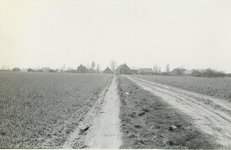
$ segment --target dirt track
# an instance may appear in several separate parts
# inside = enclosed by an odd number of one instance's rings
[[[122,143],[120,129],[120,121],[119,116],[120,102],[119,97],[117,93],[117,83],[115,75],[111,83],[105,96],[105,100],[100,111],[98,115],[94,118],[92,127],[87,134],[85,142],[87,147],[89,148],[100,149],[118,149]]]
[[[191,92],[177,88],[157,83],[151,82],[134,77],[130,76],[125,76],[128,78],[146,90],[147,90],[160,97],[171,105],[179,109],[179,110],[192,117],[193,119],[192,121],[195,126],[202,131],[211,136],[213,140],[222,146],[222,148],[230,148],[231,146],[231,104],[227,101],[214,98],[204,95],[193,92]]]
[[[62,148],[68,149],[75,148],[80,149],[84,148],[91,149],[118,149],[122,143],[120,129],[120,121],[119,116],[120,102],[119,97],[117,91],[118,91],[117,86],[117,80],[115,75],[110,82],[105,88],[104,90],[99,97],[99,98],[88,114],[87,113],[81,122],[80,121],[78,127],[70,136],[64,144]]]

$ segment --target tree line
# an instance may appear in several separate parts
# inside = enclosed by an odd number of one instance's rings
[[[161,67],[159,67],[156,65],[154,65],[153,70],[154,74],[157,75],[166,75],[164,76],[174,75],[179,76],[188,75],[196,77],[202,77],[213,78],[222,77],[220,78],[227,77],[231,77],[231,74],[229,73],[225,73],[224,71],[220,71],[213,69],[209,68],[205,69],[193,69],[192,68],[191,73],[187,74],[185,73],[186,69],[184,67],[180,67],[176,68],[171,71],[170,70],[170,66],[168,63],[166,66],[165,72],[161,72]]]

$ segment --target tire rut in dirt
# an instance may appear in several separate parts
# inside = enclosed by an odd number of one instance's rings
[[[168,90],[166,90],[167,85],[164,85],[161,89],[161,85],[155,86],[155,85],[144,80],[128,77],[130,79],[145,89],[161,97],[167,102],[180,110],[193,118],[193,121],[196,127],[202,131],[210,135],[215,139],[217,143],[221,144],[224,148],[230,147],[231,145],[231,130],[230,126],[231,118],[227,113],[226,111],[222,111],[222,109],[218,110],[213,110],[213,106],[207,105],[207,106],[202,102],[198,100],[194,97],[187,96],[175,90],[173,91],[169,90],[172,87],[167,88]]]

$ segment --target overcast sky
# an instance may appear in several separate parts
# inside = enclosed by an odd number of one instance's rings
[[[129,66],[138,67],[152,67],[156,65],[160,66],[162,71],[165,71],[166,64],[169,63],[171,69],[182,66],[187,69],[200,68],[212,68],[227,72],[231,72],[231,1],[161,1],[152,1],[147,1],[59,1],[0,1],[0,67],[5,65],[11,68],[16,67],[33,68],[49,66],[55,69],[60,68],[64,65],[75,68],[82,63],[84,65],[90,65],[92,61],[100,64],[102,69],[109,65],[110,61],[114,59],[118,64],[125,63]]]

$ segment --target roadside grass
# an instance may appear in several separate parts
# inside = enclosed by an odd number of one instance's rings
[[[90,74],[77,74],[29,73],[2,72],[0,75],[0,139],[0,148],[59,148],[64,143],[68,136],[78,125],[78,123],[91,107],[98,98],[99,91],[105,87],[111,76],[110,75]]]
[[[169,85],[188,90],[211,96],[218,98],[224,99],[229,101],[230,103],[231,101],[231,79],[230,77],[220,78],[204,78],[200,77],[180,76],[155,76],[157,75],[151,76],[139,75],[135,75],[135,77],[136,77],[147,80],[148,81],[160,83]]]
[[[121,148],[130,149],[130,148],[135,149],[137,148],[142,149],[163,148],[180,149],[211,149],[215,147],[220,147],[209,140],[211,138],[207,135],[205,135],[194,127],[190,121],[191,118],[185,115],[181,112],[167,104],[158,97],[143,89],[128,79],[122,76],[118,76],[118,93],[120,97],[121,103],[121,110],[120,114],[121,122],[121,128],[123,135],[122,137],[123,141]]]

